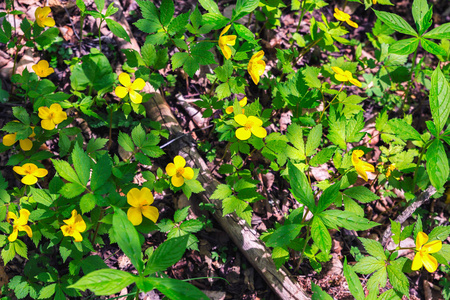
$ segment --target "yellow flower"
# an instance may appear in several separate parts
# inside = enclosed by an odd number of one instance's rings
[[[35,164],[31,163],[27,163],[22,166],[14,166],[13,168],[14,172],[15,172],[20,175],[26,175],[22,178],[21,182],[24,184],[29,185],[33,185],[38,181],[37,177],[42,178],[40,177],[45,177],[48,173],[47,169],[42,168],[38,168]]]
[[[396,165],[394,164],[390,164],[392,165],[389,165],[388,169],[387,167],[386,177],[390,177],[392,171],[396,169]]]
[[[431,273],[436,271],[438,264],[437,260],[432,256],[428,253],[435,253],[440,251],[442,247],[442,242],[439,240],[437,240],[427,243],[428,239],[428,235],[423,232],[418,232],[416,239],[416,254],[412,263],[411,270],[419,270],[423,265],[427,271]]]
[[[25,231],[30,238],[32,237],[32,232],[31,228],[27,225],[30,213],[27,209],[21,209],[19,212],[20,217],[18,218],[15,213],[9,211],[6,218],[8,222],[13,222],[13,229],[12,233],[8,236],[8,240],[11,242],[15,241],[17,239],[19,230],[20,231]]]
[[[40,60],[37,64],[33,65],[32,68],[37,75],[42,78],[46,77],[53,73],[54,73],[54,69],[50,67],[48,61],[44,60]]]
[[[231,35],[223,36],[229,29],[231,27],[231,23],[223,29],[219,37],[219,41],[218,42],[220,49],[221,49],[223,54],[227,60],[231,57],[231,51],[230,47],[227,46],[229,45],[234,47],[235,43],[237,36],[235,35]]]
[[[361,82],[356,79],[354,79],[350,71],[343,71],[341,68],[337,67],[332,67],[333,71],[336,73],[335,76],[335,77],[338,81],[345,82],[349,81],[356,86],[360,87],[362,86]]]
[[[248,117],[243,114],[239,114],[234,116],[234,120],[243,127],[236,129],[236,137],[240,140],[246,140],[250,138],[252,133],[259,138],[263,138],[267,136],[267,132],[265,128],[262,127],[263,121],[258,118],[254,116],[250,116]]]
[[[335,6],[335,10],[334,17],[338,20],[344,22],[345,22],[349,25],[355,28],[358,28],[358,24],[350,20],[350,15],[340,10],[336,7]]]
[[[240,106],[243,107],[247,104],[247,97],[245,97],[239,101]],[[226,108],[226,113],[229,114],[233,113],[234,109],[233,106],[230,106]],[[242,109],[242,113],[244,113],[244,109]]]
[[[262,59],[264,55],[264,51],[260,49],[260,51],[253,55],[250,60],[248,64],[248,71],[253,81],[256,85],[259,83],[260,78],[263,74],[266,66],[265,62]]]
[[[32,134],[27,138],[25,139],[19,140],[19,142],[21,149],[25,151],[29,151],[32,148],[33,144],[31,140],[29,138],[31,138],[35,136],[34,130],[34,126],[31,126],[32,130]],[[3,137],[3,145],[7,146],[7,147],[11,146],[15,144],[17,140],[16,139],[17,133],[11,133],[13,134],[8,134]]]
[[[373,4],[373,5],[377,4],[377,0],[372,0]]]
[[[59,104],[55,103],[50,106],[50,108],[43,106],[45,107],[39,107],[38,112],[39,110],[38,116],[42,119],[41,124],[42,128],[46,129],[47,130],[53,130],[57,124],[61,123],[62,122],[67,119],[67,115],[66,112],[62,111],[62,107]]]
[[[186,163],[185,159],[181,156],[177,155],[174,159],[174,163],[169,163],[166,167],[166,171],[169,176],[171,176],[171,180],[172,184],[176,187],[181,187],[184,183],[185,179],[189,180],[193,178],[194,177],[194,173],[193,169],[189,167],[185,167]]]
[[[35,17],[37,25],[41,27],[45,28],[46,26],[51,27],[55,26],[55,22],[53,18],[49,17],[48,16],[51,11],[50,7],[44,7],[42,8],[38,7],[35,12]]]
[[[74,241],[77,242],[81,242],[83,239],[81,232],[84,232],[86,229],[86,224],[81,215],[78,215],[77,211],[74,209],[71,214],[71,218],[62,221],[67,225],[64,225],[60,227],[60,228],[64,236],[70,236],[74,237]]]
[[[352,163],[356,170],[359,175],[366,181],[368,180],[368,176],[366,172],[373,172],[375,171],[374,166],[368,163],[361,160],[360,157],[364,155],[364,152],[361,150],[354,150],[352,153]]]
[[[149,189],[144,186],[141,190],[134,188],[130,190],[127,194],[127,201],[132,207],[129,208],[127,212],[127,217],[135,227],[136,226],[142,223],[142,215],[156,223],[159,216],[159,213],[157,208],[151,205],[154,201],[153,195]]]
[[[121,73],[119,76],[119,82],[124,86],[117,86],[115,90],[115,94],[120,98],[125,98],[128,93],[130,98],[130,99],[133,103],[138,104],[142,102],[142,96],[137,92],[135,91],[139,91],[142,90],[145,86],[145,82],[142,78],[137,78],[132,84],[129,74],[125,73]]]

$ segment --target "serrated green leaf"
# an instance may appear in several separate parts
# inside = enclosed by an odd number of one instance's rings
[[[404,120],[400,119],[391,119],[388,124],[389,124],[390,129],[398,136],[402,139],[406,141],[409,140],[414,140],[421,141],[421,137],[418,131],[415,129]]]
[[[68,199],[70,199],[74,198],[78,196],[85,191],[86,188],[78,183],[66,183],[59,191],[60,194],[64,197]]]
[[[183,236],[169,239],[159,246],[153,253],[149,259],[144,272],[145,275],[153,274],[153,273],[165,270],[179,261],[182,257],[186,249],[188,238],[188,234]]]
[[[288,171],[291,187],[291,191],[296,200],[305,205],[312,211],[315,211],[316,208],[312,191],[311,187],[307,178],[305,174],[289,161],[288,164]]]
[[[169,278],[148,277],[143,279],[143,280],[148,284],[144,286],[144,291],[148,292],[150,288],[150,290],[155,288],[165,295],[170,299],[175,300],[208,300],[209,298],[201,291],[195,286],[183,281]],[[139,288],[143,287],[141,284]]]
[[[363,186],[355,186],[344,191],[342,192],[346,195],[350,197],[363,203],[368,203],[372,201],[380,199],[381,198],[372,192],[367,188]]]
[[[339,191],[341,183],[339,182],[338,182],[334,184],[325,189],[320,198],[318,203],[317,208],[314,212],[316,214],[320,212],[325,210],[327,208],[333,203],[334,203],[340,194]]]
[[[80,184],[81,186],[81,183],[75,171],[74,170],[67,161],[50,159],[52,162],[56,170],[61,177],[71,182]]]
[[[347,264],[347,259],[346,257],[344,263],[343,268],[343,272],[345,277],[348,284],[348,287],[350,291],[355,298],[356,299],[364,299],[365,297],[364,291],[360,282],[359,278],[355,272],[352,267]]]
[[[367,252],[374,257],[380,260],[386,260],[386,256],[384,252],[384,250],[381,244],[377,241],[371,239],[359,238]]]
[[[444,24],[439,26],[424,34],[423,36],[424,38],[439,39],[450,39],[450,23],[446,23]]]
[[[312,300],[333,300],[333,298],[321,289],[319,286],[312,282],[311,286],[312,292],[313,290]]]
[[[119,293],[122,289],[135,282],[135,277],[131,274],[127,272],[119,270],[113,269],[103,269],[94,271],[84,276],[79,280],[75,283],[67,287],[72,288],[78,289],[84,291],[87,289],[91,290],[95,295],[111,295],[117,293]]]
[[[407,34],[408,35],[417,36],[416,32],[404,19],[399,16],[395,14],[382,11],[380,11],[374,10],[374,11],[378,18],[392,29],[401,33]]]
[[[30,124],[30,118],[28,113],[24,107],[19,106],[15,106],[11,109],[13,110],[13,114],[17,119],[23,123],[23,124],[28,125]]]
[[[437,189],[442,188],[446,182],[449,175],[449,165],[448,158],[443,145],[440,140],[435,139],[431,144],[427,150],[426,154],[427,160],[426,165],[428,174],[431,182],[433,186]]]
[[[429,241],[437,240],[444,241],[449,237],[450,233],[450,226],[437,226],[439,227],[435,227],[428,235]]]
[[[386,262],[383,260],[378,259],[372,256],[366,256],[361,259],[354,265],[353,270],[358,273],[363,274],[370,274],[386,267]]]
[[[283,247],[287,245],[298,236],[303,225],[297,224],[291,224],[287,225],[284,225],[274,231],[269,237],[266,242],[267,247]]]
[[[118,37],[123,39],[127,41],[128,42],[130,42],[130,38],[127,32],[123,27],[122,25],[115,21],[111,19],[107,18],[106,21],[106,23],[111,32]]]
[[[398,260],[396,261],[392,261],[390,265],[387,266],[387,271],[389,279],[390,282],[395,289],[399,291],[404,295],[409,295],[409,283],[408,279],[404,273],[402,271],[402,265]]]
[[[123,147],[125,151],[133,152],[134,150],[134,145],[130,136],[122,132],[119,132],[118,141],[119,145]]]
[[[320,144],[321,139],[322,135],[322,124],[318,124],[317,126],[313,127],[308,136],[307,142],[306,145],[306,150],[305,152],[306,156],[311,156],[315,154]]]
[[[206,10],[210,13],[220,14],[220,12],[217,4],[212,0],[199,0],[200,5]]]
[[[419,44],[420,39],[418,38],[408,38],[410,39],[406,39],[397,41],[389,46],[389,53],[392,54],[403,55],[407,55],[413,53],[417,48]]]
[[[332,245],[331,236],[328,230],[325,225],[322,221],[320,217],[316,216],[314,216],[311,226],[311,236],[315,244],[323,251],[327,253],[329,253]]]
[[[212,199],[222,200],[230,196],[231,196],[232,192],[231,188],[227,185],[225,184],[221,184],[217,186],[216,189],[210,197]]]
[[[86,185],[89,180],[90,176],[90,166],[91,160],[87,154],[79,147],[78,143],[75,144],[75,145],[71,156],[73,161],[74,167],[79,179],[79,181],[82,185]]]
[[[350,230],[357,230],[355,231],[363,230],[367,230],[374,227],[379,225],[378,223],[370,221],[364,218],[360,217],[353,213],[347,211],[333,210],[327,210],[319,214],[327,227],[330,228],[334,228],[343,227]]]
[[[83,214],[89,212],[94,208],[96,204],[96,200],[94,195],[90,193],[83,195],[81,199],[80,200],[80,207]]]
[[[39,293],[39,298],[37,299],[45,299],[49,298],[55,294],[56,290],[56,283],[54,283],[49,285],[48,285],[42,288]]]
[[[167,26],[169,24],[173,17],[174,13],[174,4],[172,0],[162,0],[161,5],[159,10],[160,16],[160,21],[163,26]]]
[[[446,78],[442,72],[439,66],[432,72],[431,80],[430,101],[430,105],[431,111],[436,129],[439,134],[442,131],[448,119],[450,112],[450,86]]]
[[[439,45],[431,41],[424,38],[421,38],[420,41],[423,48],[423,49],[432,54],[437,55],[447,56],[447,51],[445,50]]]

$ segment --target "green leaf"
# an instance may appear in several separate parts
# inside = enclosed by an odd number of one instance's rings
[[[318,247],[318,248],[327,253],[329,253],[331,249],[332,243],[330,234],[327,228],[319,216],[314,216],[311,226],[311,236],[314,242]]]
[[[420,141],[422,140],[420,135],[418,131],[410,125],[404,120],[400,119],[390,119],[388,123],[390,127],[390,128],[394,133],[395,134],[403,140],[407,141],[408,140],[413,140]]]
[[[122,132],[119,132],[118,141],[119,145],[123,147],[125,151],[133,152],[134,150],[134,145],[132,140],[130,136]]]
[[[49,285],[48,285],[42,288],[39,293],[39,298],[37,299],[45,299],[49,298],[55,294],[56,288],[56,283],[54,283]]]
[[[126,214],[121,209],[114,207],[113,226],[112,225],[114,239],[118,244],[120,248],[128,257],[140,274],[143,269],[143,263],[141,253],[141,244],[139,238],[138,233],[136,229],[128,219]]]
[[[90,176],[90,166],[91,160],[87,154],[82,150],[78,144],[76,142],[71,156],[72,158],[74,167],[80,181],[81,185],[86,185],[89,180]]]
[[[363,186],[355,186],[344,191],[343,193],[348,196],[363,203],[368,203],[372,201],[380,199],[381,198],[372,192],[367,188]]]
[[[150,257],[146,266],[144,274],[147,275],[152,274],[156,272],[163,271],[175,264],[181,259],[186,249],[189,235],[185,235],[180,237],[174,238],[167,240],[156,249]]]
[[[186,282],[179,280],[168,278],[163,278],[148,277],[141,280],[145,281],[151,289],[155,288],[172,300],[208,300],[209,298],[201,291],[196,287]],[[150,291],[146,289],[145,290],[145,286],[141,285],[140,287],[146,292]]]
[[[83,214],[89,212],[94,208],[96,204],[96,200],[94,194],[92,194],[88,193],[88,194],[83,195],[81,199],[80,200],[80,207]]]
[[[374,11],[378,18],[392,29],[401,33],[408,34],[406,35],[418,36],[417,32],[402,18],[399,16],[395,14],[382,11],[380,11],[374,10]]]
[[[50,45],[54,42],[55,42],[59,34],[59,29],[55,27],[48,29],[35,38],[35,42],[40,46],[43,48]]]
[[[311,156],[315,154],[317,150],[317,149],[320,145],[320,143],[322,135],[322,124],[318,124],[317,126],[313,127],[308,136],[306,147],[306,156]]]
[[[116,13],[119,9],[120,8],[114,7],[114,3],[110,3],[105,13],[105,17],[108,17]]]
[[[78,289],[84,291],[87,289],[91,290],[94,294],[98,296],[103,295],[112,295],[120,292],[122,289],[135,282],[135,277],[131,274],[124,271],[113,269],[103,269],[94,271],[86,275],[79,280],[75,283],[67,287],[72,288]]]
[[[233,26],[236,31],[237,34],[244,39],[250,42],[255,42],[255,40],[254,33],[247,28],[247,27],[243,25],[235,22]]]
[[[154,33],[161,29],[162,27],[159,21],[159,17],[158,19],[139,19],[137,22],[133,23],[137,28],[143,32],[150,34]],[[147,2],[149,1],[144,1]]]
[[[287,245],[298,236],[303,225],[297,224],[290,224],[288,225],[283,225],[279,228],[274,231],[269,237],[266,242],[267,247],[283,247]]]
[[[34,201],[48,207],[52,205],[54,200],[54,198],[49,194],[48,190],[42,189],[36,189],[31,186],[30,187],[30,193],[33,197]]]
[[[426,154],[427,160],[426,165],[428,174],[432,185],[437,189],[442,188],[446,182],[449,175],[449,165],[448,158],[443,145],[440,140],[435,139],[431,144],[427,150]]]
[[[427,14],[429,10],[427,2],[427,0],[414,0],[412,6],[412,13],[415,23],[420,35],[427,29],[428,29],[431,24],[430,20],[432,16],[433,15],[427,15]]]
[[[372,256],[366,256],[361,259],[354,265],[353,270],[358,273],[367,275],[384,268],[386,267],[386,264],[384,260],[381,260],[376,258]]]
[[[429,240],[430,242],[434,240],[439,240],[444,241],[449,237],[450,233],[450,226],[439,226],[435,228],[428,234]]]
[[[291,191],[296,200],[305,205],[312,211],[315,211],[316,208],[312,191],[311,187],[307,178],[305,174],[289,161],[288,164],[288,171],[291,187]]]
[[[230,196],[231,196],[232,192],[231,188],[229,187],[230,186],[225,184],[221,184],[217,186],[216,189],[210,197],[212,199],[222,200]]]
[[[428,52],[435,55],[440,55],[447,56],[447,51],[437,44],[431,41],[424,38],[422,38],[420,39],[422,47]]]
[[[106,23],[111,32],[118,37],[123,39],[127,41],[127,42],[131,42],[128,34],[121,24],[113,20],[108,18],[107,20],[106,18]]]
[[[89,155],[90,154],[99,150],[103,148],[108,141],[108,139],[102,138],[92,138],[94,139],[90,139],[86,147],[86,151]]]
[[[131,135],[132,139],[136,147],[142,147],[146,139],[146,134],[141,124],[139,124],[132,130]]]
[[[409,283],[408,279],[404,273],[402,272],[402,268],[404,263],[398,260],[394,261],[390,261],[392,262],[387,266],[387,271],[390,283],[391,283],[394,288],[395,289],[399,291],[404,295],[409,295]]]
[[[335,152],[336,151],[336,147],[335,146],[331,146],[323,149],[314,156],[309,162],[310,165],[314,167],[319,166],[329,161]]]
[[[450,111],[450,87],[449,83],[442,72],[439,65],[432,74],[431,78],[430,103],[430,107],[437,133],[440,133],[444,128],[449,117]]]
[[[172,20],[168,28],[169,34],[172,35],[176,33],[181,31],[185,32],[187,26],[189,21],[189,13],[182,13]]]
[[[364,218],[360,217],[353,213],[347,211],[333,210],[327,210],[319,214],[327,227],[331,228],[335,228],[342,227],[349,230],[357,230],[355,231],[363,230],[367,230],[374,227],[379,225],[378,223],[370,221]]]
[[[78,183],[67,183],[63,185],[63,186],[59,191],[60,194],[64,197],[68,199],[70,199],[74,198],[78,196],[85,191],[86,188]]]
[[[439,26],[424,34],[423,36],[424,38],[439,39],[450,39],[450,23],[446,23],[444,24]]]
[[[367,252],[371,255],[380,260],[386,260],[386,256],[384,250],[382,246],[378,241],[370,239],[360,238],[359,238]]]
[[[97,7],[98,12],[100,12],[100,14],[103,10],[105,5],[105,0],[94,0],[95,3]]]
[[[9,243],[2,249],[1,254],[3,260],[5,265],[14,258],[14,257],[16,253],[15,248],[13,243]]]
[[[212,0],[199,0],[200,5],[206,10],[210,13],[221,14],[219,10],[218,6],[216,2]]]
[[[389,53],[392,54],[403,55],[407,55],[413,53],[417,48],[421,39],[417,38],[408,38],[410,39],[406,39],[397,41],[389,46]]]
[[[141,48],[141,52],[142,58],[147,67],[153,66],[156,56],[156,51],[154,45],[153,45],[146,41],[142,47]]]
[[[313,88],[320,89],[322,85],[321,84],[319,77],[320,69],[316,67],[314,67],[306,66],[304,70],[302,70],[302,74],[303,74],[307,85],[311,88]]]
[[[91,185],[91,189],[95,191],[98,189],[102,188],[103,184],[107,182],[111,175],[112,169],[112,162],[108,154],[106,153],[97,157],[97,162],[93,167],[92,172]]]
[[[385,287],[387,283],[387,271],[385,266],[373,274],[371,276],[367,282],[367,289],[370,291],[375,291],[378,296],[380,286],[381,287]]]
[[[80,184],[81,186],[81,183],[76,173],[67,161],[50,159],[52,162],[56,170],[61,177],[71,182]]]
[[[319,200],[316,211],[313,212],[316,214],[328,208],[331,204],[335,202],[338,197],[339,195],[340,197],[339,191],[341,183],[338,180],[338,182],[328,187],[322,194]]]
[[[186,231],[190,233],[195,233],[199,231],[203,228],[203,223],[199,220],[195,219],[191,219],[184,222],[180,225],[180,229]]]
[[[13,114],[17,119],[23,123],[23,124],[28,125],[30,124],[30,118],[28,113],[24,107],[19,106],[15,106],[11,109],[13,110]]]
[[[28,249],[25,243],[19,239],[15,239],[17,240],[12,243],[14,246],[16,254],[17,254],[23,257],[24,258],[28,259],[27,255],[28,253]]]
[[[97,270],[103,269],[107,269],[109,268],[101,257],[97,255],[91,255],[82,260],[81,265],[82,270],[85,275]]]
[[[161,23],[163,26],[167,26],[170,22],[172,20],[174,13],[174,4],[172,0],[162,0],[161,5],[159,10],[160,14],[160,19]]]
[[[253,11],[258,7],[260,0],[237,0],[236,7],[234,11],[233,12],[233,16],[232,21],[234,21]]]
[[[321,289],[319,286],[312,282],[311,285],[311,287],[313,294],[311,299],[314,300],[333,300],[333,298]]]
[[[345,258],[343,269],[343,272],[345,277],[348,284],[348,287],[350,291],[355,298],[356,299],[364,299],[365,297],[364,291],[358,276],[350,265],[347,264],[347,258]]]

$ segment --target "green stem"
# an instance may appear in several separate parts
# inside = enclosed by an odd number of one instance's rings
[[[411,88],[411,87],[415,80],[415,75],[413,78],[414,72],[415,74],[414,70],[416,66],[416,61],[418,50],[418,48],[417,47],[414,53],[412,64],[410,76],[411,79],[408,84],[406,89],[403,101],[400,107],[400,111],[402,111],[405,104],[408,98]]]
[[[331,105],[336,98],[340,93],[342,90],[344,86],[344,83],[342,83],[340,90],[338,92],[334,97],[328,104],[328,105],[324,107],[324,108],[319,119],[319,122],[321,122],[325,112]],[[325,103],[324,104],[325,106]]]
[[[413,182],[412,189],[413,193],[415,192],[415,188],[417,179],[417,175],[418,169],[421,163],[423,156],[425,153],[427,149],[433,141],[434,140],[431,140],[427,142],[422,149],[419,155],[418,161],[417,162],[416,167],[414,171]]]
[[[111,106],[110,110],[109,127],[109,138],[108,147],[107,147],[109,150],[112,144],[112,123],[113,113],[113,109]]]
[[[96,238],[98,234],[98,232],[100,225],[100,221],[103,217],[104,213],[104,209],[102,207],[99,218],[98,219],[96,227],[93,238],[91,242],[93,245],[95,242]]]
[[[80,56],[81,56],[82,45],[83,31],[85,15],[83,14],[81,14],[80,19],[80,32],[79,36],[80,36],[79,44],[79,48]]]
[[[101,39],[101,27],[103,20],[104,19],[100,19],[100,22],[98,30],[99,44],[99,48],[100,52],[102,52]]]
[[[140,290],[138,287],[137,289],[135,297],[135,300],[139,300],[139,296]]]

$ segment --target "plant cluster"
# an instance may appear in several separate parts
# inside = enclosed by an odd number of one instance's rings
[[[364,254],[345,257],[344,272],[350,291],[356,299],[401,299],[409,294],[410,283],[407,275],[422,268],[431,273],[450,266],[450,246],[444,242],[450,234],[450,226],[422,221],[427,214],[417,211],[411,224],[378,224],[365,215],[364,206],[401,191],[405,197],[397,204],[404,208],[417,201],[418,195],[432,185],[436,201],[445,194],[449,178],[450,106],[449,62],[450,52],[450,23],[432,26],[433,8],[424,0],[413,0],[412,15],[416,29],[399,15],[384,11],[380,5],[391,5],[390,0],[355,0],[378,19],[365,41],[348,40],[348,35],[359,26],[354,17],[346,13],[346,7],[331,7],[322,0],[292,0],[289,7],[281,0],[238,0],[231,16],[225,17],[214,0],[200,0],[196,8],[176,16],[174,0],[162,0],[158,8],[152,1],[136,0],[142,16],[133,26],[148,35],[139,49],[122,50],[126,58],[121,72],[115,73],[108,58],[102,53],[101,26],[104,21],[113,35],[130,42],[128,32],[112,18],[119,9],[112,4],[105,8],[105,0],[95,0],[96,10],[89,9],[82,0],[76,0],[82,29],[85,18],[94,18],[99,21],[98,46],[86,55],[65,60],[65,67],[70,67],[70,90],[60,90],[51,77],[59,66],[50,58],[49,48],[57,42],[59,33],[49,7],[37,8],[34,21],[23,18],[18,29],[5,18],[22,14],[7,0],[0,32],[0,42],[14,54],[10,91],[0,90],[2,97],[11,103],[13,118],[3,126],[1,151],[8,154],[7,166],[16,176],[18,185],[0,175],[0,242],[2,260],[8,265],[17,254],[26,259],[24,273],[13,278],[1,290],[8,297],[43,299],[115,294],[132,284],[131,296],[156,289],[171,299],[207,299],[206,294],[187,282],[168,278],[164,271],[179,261],[187,249],[198,250],[196,233],[209,224],[203,219],[188,219],[188,207],[176,211],[173,220],[160,218],[154,195],[169,191],[183,193],[188,197],[206,191],[197,177],[201,171],[179,154],[170,158],[162,149],[161,140],[171,138],[159,123],[147,121],[145,104],[152,97],[145,85],[162,91],[174,81],[160,70],[177,68],[190,79],[197,77],[201,66],[209,66],[213,72],[205,75],[210,84],[195,105],[201,109],[204,118],[211,117],[213,146],[208,142],[199,144],[210,161],[219,161],[218,173],[225,178],[210,197],[221,201],[221,207],[213,207],[224,215],[235,214],[251,226],[254,202],[268,201],[268,194],[260,191],[260,175],[272,172],[288,185],[296,204],[283,219],[261,235],[278,268],[293,260],[297,271],[306,260],[314,271],[320,272],[323,264],[331,259],[332,239],[331,230],[365,231],[380,225],[391,225],[393,248],[386,248],[379,241],[360,237],[359,242]],[[289,38],[289,47],[277,49],[273,58],[264,53],[261,32],[280,26],[280,17],[287,8],[299,17],[297,29]],[[93,251],[115,242],[135,267],[133,272],[112,269]],[[80,128],[74,125],[74,115],[81,116],[94,126],[106,128],[107,136],[85,141]],[[25,46],[41,58],[31,69],[16,74],[18,55]],[[167,233],[167,240],[158,247],[144,249],[144,237],[155,231]],[[376,113],[374,134],[365,130],[369,102],[384,108]],[[422,128],[410,109],[416,105],[429,106],[430,116]],[[315,46],[327,57],[318,66],[304,61]],[[273,126],[280,112],[292,112],[291,123],[284,129]],[[329,169],[327,179],[319,180],[312,175],[315,167]],[[417,85],[428,101],[417,102],[412,92]],[[371,141],[380,138],[381,154],[376,159]],[[354,49],[354,58],[339,54],[339,46]],[[438,58],[437,66],[418,58],[419,48],[424,57]],[[270,98],[270,106],[265,108],[257,96],[263,93]],[[161,158],[171,161],[164,167],[148,168]],[[126,157],[117,155],[111,148],[116,143],[127,153]],[[415,252],[413,260],[398,254],[404,248]],[[145,180],[140,186],[132,181],[139,171]],[[222,158],[212,149],[219,144],[226,150]],[[329,296],[314,285],[311,289],[325,300]],[[402,247],[402,242],[412,237],[416,247]],[[374,49],[375,57],[362,56],[365,48]],[[307,31],[298,29],[307,15],[309,27]],[[335,12],[331,17],[322,13],[327,7]],[[363,285],[358,274],[369,276]],[[56,149],[46,148],[52,142]]]

